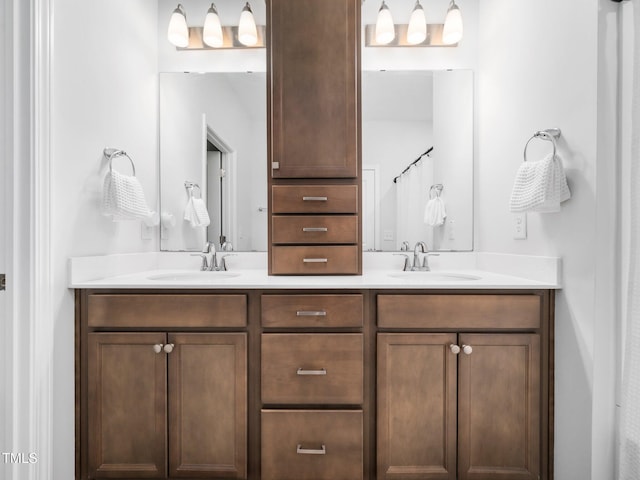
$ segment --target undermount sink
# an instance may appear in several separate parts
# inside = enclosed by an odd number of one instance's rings
[[[152,275],[147,277],[149,280],[160,281],[192,282],[198,282],[211,283],[225,279],[236,277],[241,274],[237,272],[219,271],[198,271],[196,272],[184,272],[160,274]]]
[[[388,276],[395,278],[406,280],[426,281],[433,282],[459,282],[479,280],[481,277],[476,275],[453,272],[423,271],[402,271],[388,274]]]

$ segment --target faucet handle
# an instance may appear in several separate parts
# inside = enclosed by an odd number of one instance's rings
[[[392,255],[397,256],[401,256],[405,257],[403,271],[407,271],[411,270],[409,255],[402,253],[395,253]]]
[[[208,264],[207,257],[207,253],[209,252],[205,252],[201,253],[193,253],[189,255],[192,256],[198,256],[202,258],[201,269],[203,271],[207,270],[209,266]]]
[[[232,256],[236,256],[236,254],[226,254],[222,256],[219,263],[219,270],[223,271],[227,271],[226,261],[226,257]]]

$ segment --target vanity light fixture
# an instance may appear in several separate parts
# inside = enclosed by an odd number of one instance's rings
[[[173,12],[169,23],[167,36],[170,43],[171,43],[177,47],[183,48],[188,46],[189,42],[189,30],[187,24],[185,11],[181,4],[179,4]]]
[[[427,28],[424,10],[419,0],[416,0],[416,3],[412,12],[408,26],[407,33],[407,42],[410,44],[415,45],[425,41],[427,34]]]
[[[223,46],[223,34],[219,16],[214,3],[212,3],[206,15],[203,30],[203,42],[210,47],[218,48]]]
[[[247,46],[255,46],[257,42],[258,38],[257,30],[255,20],[249,2],[246,3],[241,13],[238,28],[238,38],[241,43]]]
[[[446,16],[442,34],[442,39],[443,43],[448,45],[457,43],[462,39],[463,33],[463,25],[461,13],[459,7],[456,5],[455,0],[451,0]]]
[[[375,34],[376,42],[382,45],[389,44],[395,37],[395,29],[392,16],[390,11],[384,0],[383,0],[378,12],[375,30]]]
[[[375,25],[365,25],[365,47],[455,47],[462,38],[463,34],[463,28],[461,12],[455,0],[451,0],[446,15],[444,23],[427,23],[426,21],[424,9],[419,0],[411,0],[414,5],[408,24],[393,24],[392,15],[386,3],[382,0]]]

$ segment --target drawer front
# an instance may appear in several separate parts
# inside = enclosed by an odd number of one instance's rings
[[[355,246],[272,246],[272,274],[296,274],[300,275],[309,274],[313,275],[332,274],[358,274],[359,247]]]
[[[245,295],[205,295],[137,294],[90,294],[88,298],[88,326],[93,327],[159,327],[163,328],[180,327],[244,327],[247,323],[247,300]]]
[[[309,215],[305,216],[272,216],[272,242],[278,244],[305,244],[324,243],[353,244],[358,243],[358,220],[356,216],[326,216]]]
[[[435,295],[377,295],[378,326],[385,328],[409,328],[486,329],[535,329],[541,326],[541,297],[533,295],[462,295],[433,294]]]
[[[262,334],[261,374],[262,404],[348,404],[352,405],[361,404],[363,400],[363,334]]]
[[[262,480],[361,480],[363,476],[363,416],[360,410],[351,411],[273,410],[263,410],[261,416],[261,476]]]
[[[358,185],[273,185],[272,190],[272,213],[276,214],[291,213],[347,213],[354,214],[358,213]]]
[[[321,327],[363,327],[363,296],[358,294],[351,295],[263,295],[261,299],[262,327],[316,328]]]

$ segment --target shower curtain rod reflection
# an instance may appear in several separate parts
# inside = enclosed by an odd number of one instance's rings
[[[393,182],[393,183],[397,183],[397,179],[399,178],[405,173],[414,165],[422,159],[425,155],[428,156],[432,151],[434,147],[432,146],[415,160],[408,165],[398,176],[394,177]]]

